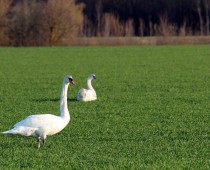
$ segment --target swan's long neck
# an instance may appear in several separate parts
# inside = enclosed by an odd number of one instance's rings
[[[66,84],[63,82],[62,90],[60,98],[60,111],[61,117],[65,117],[63,118],[68,119],[70,120],[70,115],[68,110],[67,101],[67,92],[69,84]]]
[[[94,90],[91,83],[92,79],[87,79],[87,88],[91,90]]]

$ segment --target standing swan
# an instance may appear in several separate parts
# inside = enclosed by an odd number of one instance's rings
[[[83,88],[78,91],[77,100],[80,101],[84,101],[84,102],[88,101],[92,101],[97,99],[96,93],[91,84],[92,79],[96,79],[96,76],[94,74],[90,74],[87,79],[87,89],[85,89]]]
[[[37,137],[38,139],[38,148],[40,148],[40,143],[41,139],[43,143],[45,145],[47,136],[53,135],[59,132],[66,127],[70,120],[70,115],[68,110],[67,101],[67,92],[69,84],[69,83],[74,84],[74,82],[72,76],[65,76],[64,80],[63,81],[62,89],[60,99],[60,116],[58,116],[50,114],[43,114],[31,115],[26,118],[23,120],[15,124],[13,129],[3,132],[1,133],[6,134],[16,134],[24,136],[28,136]]]

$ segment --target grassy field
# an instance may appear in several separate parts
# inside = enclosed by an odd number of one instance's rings
[[[0,170],[17,169],[171,169],[210,169],[210,150],[209,146],[210,138],[209,103],[210,95],[210,45],[204,46],[158,46],[126,47],[94,47],[30,48],[0,48],[0,132],[10,129],[12,125],[29,115],[39,113],[46,113],[59,114],[59,100],[63,78],[69,73],[73,76],[77,85],[69,87],[68,96],[68,105],[71,116],[71,122],[63,131],[47,138],[47,145],[38,149],[36,139],[24,137],[0,135]],[[95,73],[97,77],[93,84],[98,96],[98,100],[94,102],[82,103],[74,100],[79,89],[86,86],[86,77],[91,73]]]

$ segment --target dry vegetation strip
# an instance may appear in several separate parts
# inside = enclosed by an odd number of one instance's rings
[[[133,46],[144,45],[168,45],[187,44],[195,45],[198,44],[210,44],[210,37],[208,36],[169,36],[165,37],[96,37],[86,38],[88,37],[72,38],[74,39],[64,41],[60,44],[57,45],[62,45],[83,46],[102,46],[123,45],[129,45]]]

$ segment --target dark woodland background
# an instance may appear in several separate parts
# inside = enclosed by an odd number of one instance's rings
[[[63,41],[69,40],[75,37],[131,37],[176,36],[208,36],[210,30],[209,26],[210,10],[210,0],[75,0],[0,0],[0,45],[11,46],[20,46],[55,45]]]

